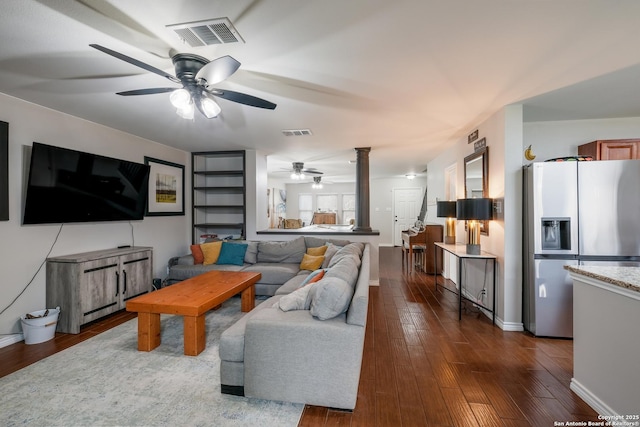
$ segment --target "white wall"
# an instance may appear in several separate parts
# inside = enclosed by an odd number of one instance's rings
[[[9,177],[10,221],[0,222],[0,270],[3,274],[0,290],[0,311],[5,309],[20,293],[34,276],[33,281],[15,303],[0,315],[0,335],[21,332],[19,316],[28,312],[45,308],[45,267],[35,274],[46,258],[61,225],[37,225],[21,226],[22,214],[24,175],[24,166],[29,161],[23,156],[24,146],[31,146],[33,141],[143,163],[146,156],[185,165],[185,216],[147,217],[142,221],[65,224],[50,255],[55,256],[104,249],[124,245],[134,245],[154,247],[154,277],[165,278],[167,261],[170,257],[186,253],[190,242],[191,204],[190,153],[172,148],[10,97],[0,93],[0,120],[9,122]]]
[[[505,198],[507,193],[513,192],[511,181],[515,179],[510,168],[507,175],[505,165],[513,163],[511,149],[505,149],[510,144],[515,144],[515,151],[520,152],[522,145],[522,132],[518,135],[517,124],[522,122],[522,107],[514,106],[500,111],[481,124],[468,131],[470,132],[478,128],[479,138],[485,138],[488,149],[489,167],[488,197],[501,199]],[[521,329],[521,298],[519,294],[521,287],[521,281],[514,272],[513,259],[518,258],[517,265],[520,265],[519,255],[509,253],[505,260],[505,223],[514,227],[512,216],[518,215],[512,205],[517,205],[518,201],[513,201],[510,206],[503,209],[511,209],[512,214],[505,216],[501,215],[489,223],[489,236],[481,235],[481,243],[482,249],[497,256],[497,262],[496,305],[497,315],[500,326],[506,329]],[[454,146],[439,156],[428,164],[428,184],[434,197],[443,200],[445,192],[445,169],[456,163],[457,178],[456,198],[464,198],[464,158],[474,152],[474,145],[468,143],[466,136],[457,141]],[[467,271],[468,285],[472,288],[484,285],[485,269],[485,261],[468,262]],[[458,221],[456,231],[457,242],[464,243],[466,234],[463,221]],[[435,208],[429,213],[429,220],[433,222],[444,223],[443,219],[435,218]],[[492,300],[489,277],[488,298]],[[510,250],[514,250],[513,244],[509,243]],[[491,274],[490,267],[487,273]]]
[[[536,122],[523,123],[523,109],[521,105],[512,105],[506,107],[483,123],[469,130],[479,129],[480,138],[485,137],[489,148],[489,196],[503,201],[502,212],[495,220],[490,222],[489,236],[481,236],[482,249],[498,256],[497,312],[500,326],[506,330],[520,330],[522,326],[522,201],[521,197],[522,165],[529,163],[523,156],[524,149],[530,144],[536,156],[535,162],[553,158],[577,155],[578,145],[600,139],[636,138],[640,136],[640,118],[629,118]],[[445,187],[445,169],[455,163],[458,179],[456,192],[458,198],[463,198],[464,182],[463,159],[473,152],[473,144],[467,144],[466,138],[461,138],[455,145],[428,164],[428,181],[430,198],[444,199]],[[463,242],[465,237],[464,223],[459,221],[456,232],[458,242]],[[435,217],[435,210],[430,210],[428,217],[429,222],[445,223],[442,219]],[[476,266],[476,274],[480,275],[485,272],[481,266]]]
[[[411,180],[405,178],[385,179],[372,179],[370,183],[371,188],[370,203],[370,222],[372,229],[380,231],[380,239],[379,241],[381,246],[393,246],[394,238],[394,218],[393,195],[394,189],[413,188],[421,187],[424,190],[427,184],[427,180],[423,175]],[[435,216],[435,205],[428,205],[427,217],[433,212]],[[425,193],[421,193],[417,204],[420,208],[424,194]],[[435,200],[431,195],[431,189],[429,189],[428,200]]]
[[[585,120],[558,121],[536,122],[524,123],[524,147],[531,145],[536,157],[535,161],[543,161],[552,158],[577,155],[579,145],[601,139],[617,139],[636,138],[640,137],[640,118],[628,118]]]
[[[246,162],[246,216],[245,235],[248,240],[256,239],[256,231],[268,228],[267,205],[267,161],[266,156],[261,153],[254,150],[246,150],[245,158]]]

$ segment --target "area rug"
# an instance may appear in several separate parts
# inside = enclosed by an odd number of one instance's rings
[[[220,394],[218,345],[220,334],[243,315],[240,311],[240,298],[229,299],[220,309],[208,313],[206,317],[207,333],[207,345],[202,353],[195,357],[183,355],[183,327],[182,316],[161,315],[161,345],[150,352],[138,352],[137,347],[137,318],[0,379],[0,425],[9,426],[296,426],[299,421],[304,405],[245,398]]]

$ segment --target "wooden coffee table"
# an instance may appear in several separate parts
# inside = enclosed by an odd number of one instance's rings
[[[183,315],[184,331],[184,355],[196,356],[204,350],[206,344],[205,313],[235,295],[241,292],[241,311],[247,312],[254,308],[255,300],[255,284],[261,277],[261,273],[247,272],[211,271],[150,293],[145,294],[127,301],[126,306],[127,311],[138,312],[138,351],[151,351],[160,345],[160,314]]]

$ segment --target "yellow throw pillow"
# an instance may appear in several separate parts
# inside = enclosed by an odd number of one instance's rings
[[[306,253],[313,256],[324,256],[324,255],[327,250],[328,246],[325,245],[320,247],[310,248],[307,249]]]
[[[319,269],[324,259],[324,256],[315,256],[307,254],[304,254],[303,259],[300,265],[300,270],[309,270],[313,271]]]
[[[205,243],[200,245],[204,258],[203,265],[207,265],[214,264],[217,262],[221,249],[222,245],[222,241],[217,241],[215,242]]]

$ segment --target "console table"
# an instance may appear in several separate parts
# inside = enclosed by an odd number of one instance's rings
[[[482,251],[480,255],[472,255],[466,253],[466,245],[462,244],[447,244],[435,241],[434,246],[440,248],[445,252],[450,253],[458,259],[457,265],[458,291],[448,288],[443,283],[442,288],[459,295],[459,320],[461,320],[462,314],[462,303],[463,299],[471,302],[479,307],[492,313],[492,323],[495,324],[496,279],[496,256],[492,254]],[[476,300],[473,300],[463,295],[464,284],[462,278],[462,271],[463,261],[467,259],[478,259],[491,260],[493,264],[492,298],[493,302],[491,309],[481,304]],[[437,274],[435,270],[434,277],[436,292],[438,287]],[[437,266],[437,255],[438,251],[434,249],[434,262]]]

